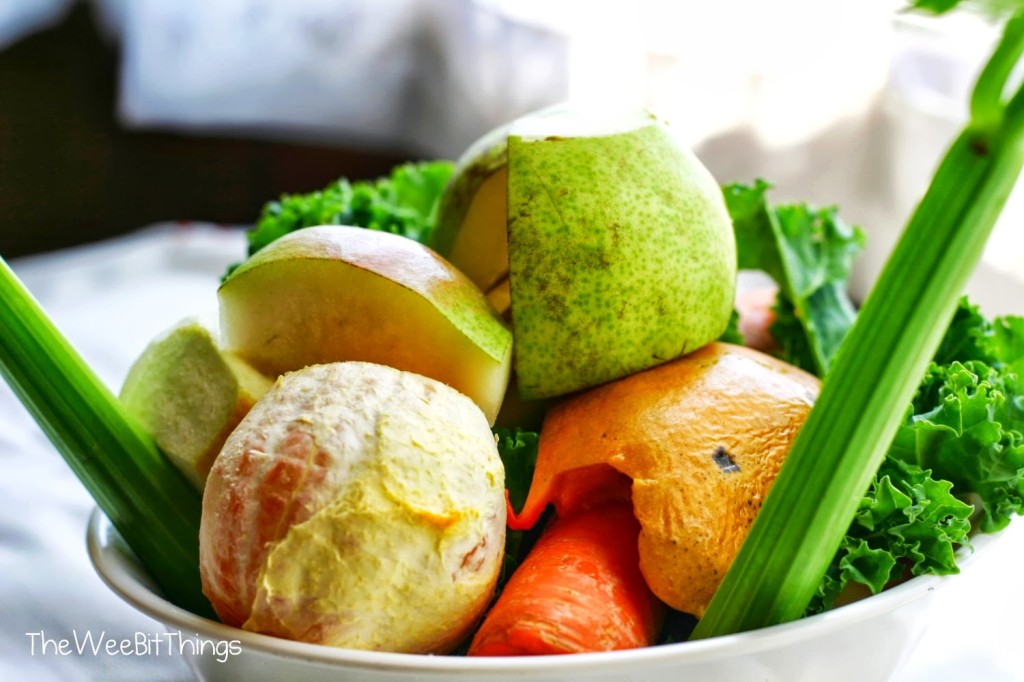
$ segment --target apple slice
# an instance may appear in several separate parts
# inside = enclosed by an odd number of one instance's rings
[[[473,399],[493,424],[509,379],[512,349],[511,332],[477,286],[432,250],[404,237],[355,227],[323,226],[302,229],[281,238],[256,253],[225,280],[218,292],[225,345],[262,371],[275,376],[310,365],[349,360],[362,360],[413,372],[444,382]]]
[[[470,275],[496,305],[509,305],[515,338],[515,370],[523,399],[553,397],[615,379],[685,354],[717,338],[725,330],[733,305],[736,275],[736,251],[731,223],[719,185],[691,151],[681,146],[665,125],[647,113],[598,116],[564,107],[544,110],[486,135],[464,155],[440,205],[434,245],[457,267]]]
[[[273,382],[232,353],[220,350],[212,331],[197,320],[190,318],[181,322],[162,336],[151,342],[130,368],[120,392],[120,400],[176,466],[201,492],[213,462],[228,436],[258,399],[269,390]]]

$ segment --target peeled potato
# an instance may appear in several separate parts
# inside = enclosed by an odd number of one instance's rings
[[[376,364],[349,362],[313,366],[286,375],[258,402],[228,440],[210,472],[204,497],[200,539],[200,564],[204,590],[224,623],[287,638],[342,647],[416,653],[446,652],[455,646],[476,622],[492,596],[502,558],[505,526],[504,472],[486,417],[470,399],[436,380]]]
[[[551,408],[542,427],[534,481],[523,510],[510,524],[519,528],[531,525],[550,501],[562,516],[616,493],[615,480],[624,474],[632,479],[631,492],[634,513],[641,525],[639,545],[641,571],[654,593],[673,608],[701,616],[734,558],[818,392],[820,383],[815,377],[756,350],[714,342],[682,358],[579,394]]]

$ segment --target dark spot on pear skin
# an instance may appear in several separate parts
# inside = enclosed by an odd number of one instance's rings
[[[620,248],[621,242],[621,236],[620,232],[621,228],[620,224],[616,222],[612,222],[606,227],[612,244],[615,249]]]

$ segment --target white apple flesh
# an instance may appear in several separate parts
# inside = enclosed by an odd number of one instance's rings
[[[482,292],[458,270],[427,247],[397,235],[352,227],[328,226],[303,229],[282,237],[257,253],[231,274],[218,290],[225,345],[264,372],[275,376],[310,365],[349,360],[357,360],[386,365],[437,379],[474,399],[493,424],[507,386],[511,362],[512,333],[484,297]]]

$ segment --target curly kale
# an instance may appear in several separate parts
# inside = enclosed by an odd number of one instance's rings
[[[963,299],[893,441],[882,466],[861,503],[860,510],[818,590],[810,612],[828,609],[848,583],[861,583],[875,593],[891,581],[911,575],[957,573],[953,553],[958,545],[967,545],[972,519],[983,533],[1002,530],[1014,515],[1024,514],[1024,392],[1019,379],[1024,353],[1024,317],[1008,316],[990,321]]]
[[[776,320],[770,331],[780,350],[780,358],[819,376],[824,376],[856,316],[856,311],[847,293],[853,262],[864,246],[865,238],[861,230],[842,221],[834,207],[820,208],[801,203],[776,206],[768,201],[767,192],[772,185],[759,179],[752,185],[734,183],[724,187],[723,192],[736,234],[738,266],[743,269],[764,271],[780,288],[775,310]]]
[[[425,244],[429,241],[435,222],[439,199],[453,172],[453,163],[443,160],[429,162],[409,163],[395,167],[389,176],[367,181],[350,181],[342,177],[321,190],[299,194],[287,194],[265,204],[255,225],[247,232],[248,256],[288,233],[306,227],[322,225],[348,225],[398,234]]]

